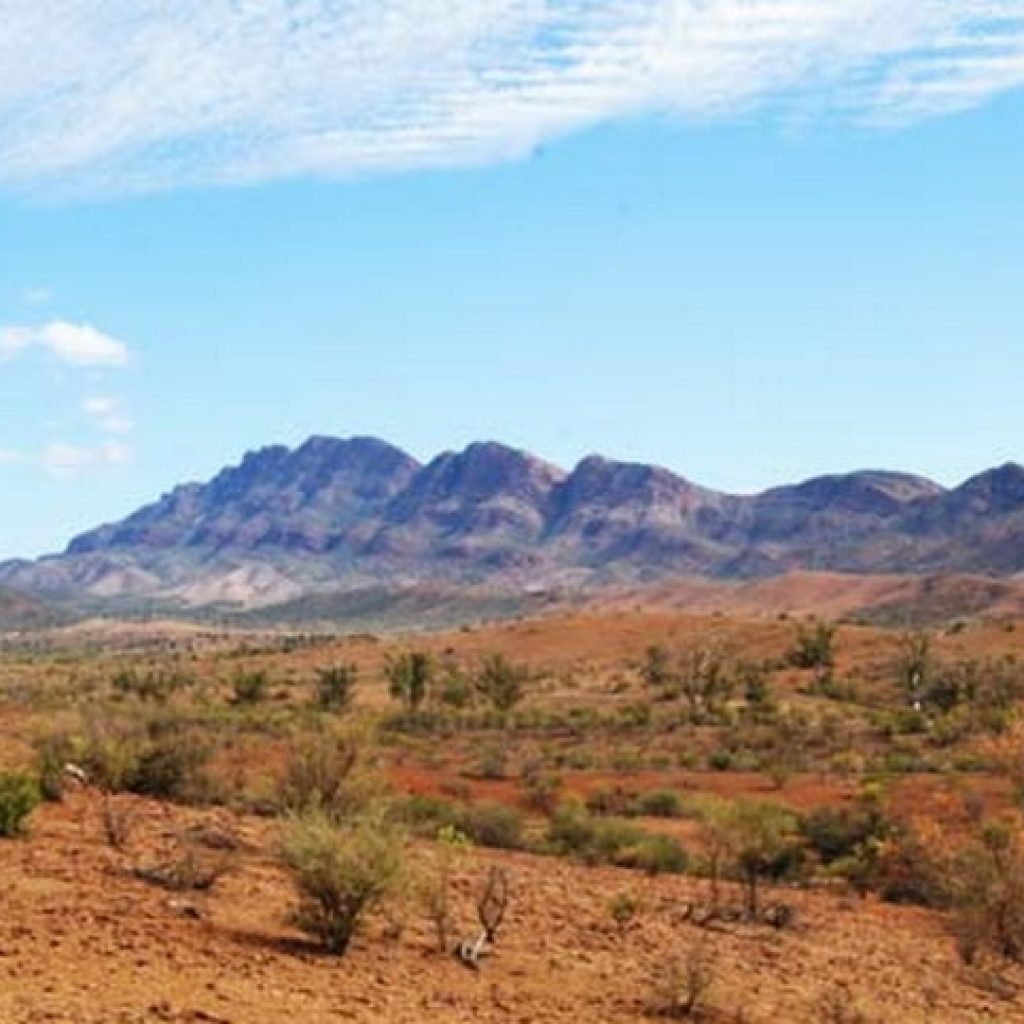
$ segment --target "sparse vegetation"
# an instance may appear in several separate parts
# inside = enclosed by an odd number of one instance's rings
[[[912,634],[831,627],[828,672],[794,665],[789,621],[737,625],[717,617],[688,632],[665,630],[658,654],[644,653],[645,634],[633,622],[630,653],[607,659],[555,655],[546,635],[537,653],[530,645],[537,623],[423,639],[415,651],[392,649],[387,639],[346,638],[323,642],[276,636],[241,643],[231,637],[213,655],[130,651],[61,660],[18,653],[0,662],[0,703],[31,739],[3,754],[66,806],[39,811],[46,842],[83,821],[108,844],[107,869],[165,888],[174,913],[197,920],[238,884],[219,884],[225,870],[240,871],[250,892],[274,884],[264,857],[278,827],[249,816],[283,816],[279,860],[297,895],[294,923],[324,948],[343,953],[362,926],[396,958],[429,945],[481,970],[491,946],[484,933],[464,932],[491,867],[584,887],[578,906],[618,937],[619,956],[631,958],[670,925],[684,942],[680,957],[665,957],[657,1013],[719,1020],[703,989],[691,1007],[687,936],[791,949],[793,925],[809,950],[834,905],[856,936],[863,912],[853,893],[918,905],[946,929],[970,979],[997,977],[1024,960],[1020,925],[1021,827],[1013,791],[1024,792],[1021,669],[1002,625],[987,632],[991,647],[972,648],[980,629]],[[562,930],[576,927],[558,888],[524,899],[524,915],[535,916],[549,899],[558,905]],[[236,682],[250,673],[275,682],[253,700],[240,698]],[[586,871],[576,864],[624,868],[653,877]],[[411,906],[425,916],[429,929],[407,926]],[[819,890],[811,908],[789,886]]]

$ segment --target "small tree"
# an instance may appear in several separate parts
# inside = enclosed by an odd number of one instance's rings
[[[702,831],[712,892],[712,910],[717,910],[719,899],[719,881],[725,868],[745,885],[748,917],[755,919],[759,912],[759,885],[763,880],[781,877],[794,867],[800,857],[801,850],[796,832],[796,820],[791,813],[775,805],[743,799],[733,802],[713,798],[706,802],[701,813]]]
[[[726,823],[726,841],[733,863],[746,888],[747,894],[747,913],[751,919],[756,919],[759,911],[759,885],[762,880],[782,877],[798,855],[799,848],[795,841],[796,821],[791,813],[775,805],[746,800],[740,800],[733,804]]]
[[[329,952],[341,956],[346,952],[360,920],[366,912],[396,890],[403,875],[404,857],[402,838],[382,814],[369,814],[342,830],[321,814],[315,812],[295,819],[287,826],[281,848],[282,862],[291,874],[299,896],[299,904],[292,918],[296,926],[322,943]]]
[[[409,712],[414,712],[418,710],[428,695],[434,675],[434,661],[427,652],[413,651],[388,656],[385,663],[385,675],[389,684],[389,693],[392,698],[401,702]]]
[[[718,707],[731,693],[733,680],[726,663],[720,652],[709,648],[697,648],[684,653],[680,659],[678,677],[680,689],[690,704],[691,711],[695,716],[703,711],[713,714]]]
[[[482,697],[489,702],[497,712],[506,713],[512,711],[525,695],[525,684],[528,678],[528,671],[525,666],[513,663],[498,652],[487,657],[476,674],[475,687]]]
[[[900,685],[911,704],[922,701],[930,686],[935,665],[931,650],[931,637],[926,633],[906,633],[901,639],[901,650],[896,665],[896,670]]]
[[[322,710],[339,712],[348,710],[351,706],[357,679],[357,667],[353,664],[341,664],[317,670],[314,701],[317,707]]]
[[[641,667],[641,676],[645,684],[653,689],[662,691],[670,687],[674,680],[674,675],[669,652],[663,645],[655,644],[649,646],[645,652],[644,661]]]

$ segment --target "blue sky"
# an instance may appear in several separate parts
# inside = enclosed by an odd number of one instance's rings
[[[531,23],[525,2],[450,3],[457,25],[422,45],[411,0],[375,4],[304,1],[318,34],[277,25],[277,0],[255,0],[265,20],[235,26],[232,4],[207,3],[208,41],[179,37],[174,45],[195,57],[187,90],[166,60],[122,76],[102,73],[103,25],[123,23],[130,40],[174,39],[182,24],[159,25],[161,5],[92,0],[9,1],[13,16],[0,35],[0,558],[60,549],[74,532],[121,515],[179,482],[208,476],[250,448],[320,433],[380,435],[421,457],[488,437],[530,449],[567,467],[589,451],[664,464],[704,484],[744,492],[825,472],[880,466],[912,470],[951,484],[986,466],[1022,456],[1024,349],[1024,2],[879,3],[838,0],[831,15],[801,3],[554,2],[559,24]],[[384,71],[355,61],[339,85],[333,61],[272,87],[218,40],[235,28],[256,71],[295,49],[315,68],[353,36],[381,37],[369,8],[391,8],[411,42]],[[9,63],[48,13],[74,59],[27,74]],[[682,18],[667,52],[639,33],[637,12]],[[340,86],[373,101],[371,117],[337,104]],[[592,69],[566,78],[574,60]]]

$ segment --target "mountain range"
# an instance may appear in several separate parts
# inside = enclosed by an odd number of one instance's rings
[[[919,476],[877,470],[827,476],[753,495],[727,494],[699,486],[663,468],[589,456],[569,472],[525,452],[495,443],[478,443],[424,463],[378,439],[314,437],[295,449],[275,445],[253,452],[206,483],[185,483],[127,518],[81,534],[59,555],[0,563],[0,586],[44,600],[88,599],[98,605],[257,606],[292,602],[314,595],[416,586],[496,588],[527,593],[641,584],[682,576],[750,580],[806,570],[852,573],[973,573],[1005,577],[1024,572],[1024,467],[1013,463],[987,471],[950,490]]]

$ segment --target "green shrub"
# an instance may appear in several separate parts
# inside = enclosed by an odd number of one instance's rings
[[[443,798],[428,795],[414,794],[399,801],[394,805],[392,817],[413,831],[417,835],[432,837],[442,828],[457,828],[465,806]]]
[[[560,855],[574,857],[588,864],[606,863],[648,871],[653,874],[664,872],[680,872],[685,870],[687,862],[685,851],[672,837],[648,833],[642,829],[620,820],[595,818],[578,801],[567,801],[557,808],[549,824],[548,843],[552,851]]]
[[[686,699],[689,705],[691,720],[695,722],[717,713],[731,694],[735,681],[732,673],[721,651],[715,647],[706,648],[700,647],[685,651],[681,657],[678,684],[680,692]]]
[[[522,777],[522,788],[527,801],[530,807],[545,814],[549,814],[556,804],[562,787],[562,779],[558,774],[545,770],[540,762],[532,762],[524,766]]]
[[[269,697],[270,679],[265,669],[255,671],[245,671],[237,673],[232,682],[233,702],[242,705],[250,705],[263,702]]]
[[[686,852],[676,839],[670,836],[658,833],[650,833],[643,836],[638,845],[623,850],[613,858],[613,862],[622,867],[631,867],[653,876],[661,874],[683,874],[687,869],[689,861]]]
[[[830,623],[818,621],[808,626],[799,627],[796,634],[794,646],[789,655],[788,661],[795,667],[806,669],[831,669],[835,661],[835,645],[836,627]]]
[[[286,828],[281,847],[281,859],[291,875],[300,899],[292,919],[296,926],[322,943],[329,952],[340,955],[346,952],[360,920],[366,912],[398,888],[404,869],[403,841],[395,828],[379,815],[368,815],[342,830],[320,814],[315,813],[292,820]]]
[[[366,738],[353,730],[329,729],[324,731],[298,737],[291,743],[283,775],[278,785],[278,796],[282,808],[295,813],[318,810],[336,822],[365,809],[379,788],[379,781],[368,763]]]
[[[398,701],[410,712],[416,712],[427,698],[435,676],[435,664],[428,652],[412,651],[394,655],[388,655],[385,661],[384,673],[389,685],[389,693],[392,698]]]
[[[445,705],[456,710],[463,710],[469,707],[473,698],[473,688],[469,679],[460,671],[456,668],[450,668],[439,685],[438,698]]]
[[[661,789],[641,794],[636,805],[639,814],[650,817],[675,818],[681,817],[683,812],[683,803],[679,795],[674,790]]]
[[[585,805],[587,810],[595,814],[619,816],[629,816],[634,814],[640,798],[636,791],[617,785],[612,787],[595,789],[586,798]]]
[[[670,653],[663,645],[651,645],[646,649],[643,663],[640,670],[641,677],[645,684],[653,689],[661,691],[671,686],[675,679]]]
[[[551,818],[548,831],[548,842],[555,853],[566,856],[573,856],[586,861],[596,860],[598,822],[587,810],[585,806],[574,800],[569,800],[558,806]]]
[[[110,792],[128,791],[141,795],[187,803],[204,803],[213,800],[215,786],[206,769],[212,750],[209,739],[186,720],[163,713],[155,717],[108,718],[92,720],[81,743],[79,759],[91,778],[102,788]]]
[[[169,735],[156,738],[141,751],[134,767],[129,773],[125,787],[128,791],[141,795],[184,802],[205,802],[210,792],[209,780],[205,768],[210,755],[209,749],[193,737],[187,739],[180,735]]]
[[[728,874],[745,884],[748,917],[756,920],[759,910],[759,887],[762,882],[794,877],[802,867],[804,851],[797,832],[797,821],[792,813],[779,806],[743,798],[733,801],[716,798],[707,798],[701,802],[699,810],[708,874],[711,881],[713,901],[717,903],[719,879]]]
[[[609,761],[611,767],[617,772],[625,774],[634,774],[640,772],[643,767],[643,758],[637,750],[622,748],[613,751]]]
[[[23,832],[28,817],[41,801],[42,797],[37,780],[24,773],[0,772],[0,838],[13,838]]]
[[[341,664],[317,670],[315,686],[314,703],[320,710],[338,712],[348,710],[351,706],[357,680],[357,667],[352,664]]]
[[[800,820],[800,831],[810,847],[826,866],[862,853],[872,844],[882,843],[891,833],[892,827],[876,805],[868,805],[851,808],[819,808]]]
[[[525,666],[511,662],[500,653],[495,653],[486,658],[476,674],[474,681],[476,690],[485,701],[489,703],[496,712],[506,714],[514,709],[524,696],[529,673]]]
[[[160,670],[150,670],[144,673],[133,667],[118,670],[111,681],[111,687],[117,699],[133,697],[142,702],[151,702],[165,705],[174,694],[196,684],[192,677],[177,673],[170,673]]]
[[[637,915],[641,908],[641,900],[635,893],[622,891],[615,894],[608,902],[608,911],[620,934],[624,934]]]
[[[653,707],[648,703],[642,702],[627,705],[620,707],[617,712],[618,724],[627,729],[643,729],[649,727],[653,720]]]
[[[878,850],[868,882],[884,900],[896,903],[909,903],[946,910],[950,902],[948,850],[943,844],[948,841],[948,836],[937,835],[933,830],[902,822],[893,829],[892,837]]]
[[[488,802],[467,805],[459,815],[454,825],[477,845],[499,849],[521,849],[524,845],[524,820],[522,814],[514,808],[497,802]]]
[[[517,809],[497,802],[486,801],[476,804],[461,803],[431,796],[416,795],[407,798],[395,806],[394,817],[420,835],[434,837],[440,829],[450,828],[467,837],[476,845],[498,849],[522,849],[526,846],[525,819]]]
[[[953,926],[959,954],[966,963],[972,963],[984,949],[1018,962],[1024,960],[1024,847],[1018,823],[998,821],[983,824],[972,842],[955,856],[949,878],[953,911]]]
[[[505,779],[508,774],[508,749],[507,744],[501,742],[485,744],[479,750],[475,764],[471,770],[473,776],[480,779],[491,780],[498,780]]]

